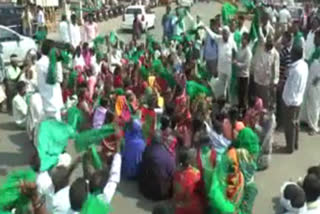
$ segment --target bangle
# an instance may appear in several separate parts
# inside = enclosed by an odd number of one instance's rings
[[[33,205],[34,209],[38,209],[42,207],[46,200],[44,195],[41,195],[37,200],[37,201],[33,203]]]

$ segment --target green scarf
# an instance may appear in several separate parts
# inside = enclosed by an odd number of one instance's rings
[[[57,80],[57,70],[56,72],[57,67],[56,65],[57,63],[56,50],[57,49],[53,48],[50,50],[49,57],[49,67],[47,77],[46,83],[52,85],[56,84]]]
[[[36,178],[36,174],[33,170],[29,169],[25,170],[19,170],[10,172],[7,176],[5,180],[0,187],[0,193],[1,197],[0,204],[0,210],[5,210],[9,207],[12,208],[16,208],[23,213],[27,213],[29,201],[30,201],[28,197],[25,195],[21,193],[19,185],[21,181],[34,182],[35,182]]]
[[[110,205],[101,200],[96,196],[93,195],[89,195],[85,203],[84,203],[82,208],[80,214],[106,214],[110,213]]]
[[[301,42],[301,38],[303,38],[303,33],[299,31],[299,32],[296,33],[293,40],[293,46],[299,46],[297,45],[301,46],[302,45]]]
[[[238,10],[239,9],[235,6],[227,2],[228,3],[224,3],[222,7],[222,21],[224,25],[229,25],[231,20],[236,14]]]
[[[240,32],[240,30],[236,30],[234,34],[234,41],[236,42],[237,48],[240,48],[241,44],[242,36]]]
[[[316,48],[308,61],[309,66],[311,66],[314,61],[315,60],[320,58],[320,47],[316,47]]]

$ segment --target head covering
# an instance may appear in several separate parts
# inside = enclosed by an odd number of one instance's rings
[[[242,148],[247,149],[250,154],[256,157],[259,155],[260,151],[259,138],[255,132],[250,128],[243,128],[239,133],[236,140],[233,143],[236,148]]]
[[[222,27],[222,30],[227,32],[230,33],[230,29],[229,26],[225,25]]]
[[[59,160],[57,166],[62,166],[68,168],[71,164],[72,158],[68,153],[64,153],[59,156]]]

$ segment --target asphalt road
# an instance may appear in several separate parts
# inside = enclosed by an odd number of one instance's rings
[[[311,137],[302,132],[300,136],[300,150],[292,155],[278,154],[273,154],[271,166],[267,171],[256,173],[256,180],[259,192],[256,201],[254,209],[254,214],[267,214],[279,212],[278,199],[280,188],[283,182],[290,179],[296,181],[299,177],[303,177],[308,167],[315,164],[319,164],[320,136],[315,136]],[[28,165],[30,157],[34,150],[28,140],[26,133],[22,130],[18,130],[12,121],[12,117],[2,113],[0,116],[0,183],[6,171],[22,168]],[[136,183],[122,180],[119,186],[111,205],[115,214],[125,214],[129,213],[140,214],[144,214],[151,213],[152,208],[155,204],[143,198],[138,192]],[[206,23],[220,11],[220,5],[212,3],[201,3],[194,6],[191,13],[194,15],[200,15]],[[121,22],[121,16],[107,22],[99,24],[99,30],[104,35],[114,29],[118,29]],[[159,40],[162,34],[160,21],[165,9],[164,7],[154,9],[157,17],[155,29],[150,32]],[[276,145],[284,145],[284,137],[283,133],[275,133]],[[72,143],[68,146],[68,151],[74,158],[76,155]],[[125,40],[132,38],[130,34],[119,33],[120,37]],[[74,178],[81,174],[80,166],[73,175]],[[57,38],[57,34],[50,34],[50,38]]]

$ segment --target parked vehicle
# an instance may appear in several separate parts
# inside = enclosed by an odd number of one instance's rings
[[[177,4],[180,6],[185,7],[191,7],[193,4],[193,0],[177,0]]]
[[[37,46],[34,40],[31,38],[23,36],[15,31],[14,31],[7,27],[2,25],[0,25],[0,42],[3,48],[3,52],[4,54],[3,59],[5,63],[5,64],[10,62],[10,56],[13,54],[17,54],[19,61],[23,61],[27,53],[31,50],[36,50]]]
[[[156,17],[154,12],[150,11],[148,11],[144,5],[133,5],[135,6],[130,6],[126,8],[123,16],[123,20],[121,26],[122,29],[128,30],[132,30],[133,28],[133,23],[135,14],[137,14],[142,23],[143,29],[146,30],[150,28],[154,27],[155,23],[155,19]]]
[[[21,6],[15,6],[11,4],[4,4],[0,3],[0,25],[6,26],[11,29],[19,33],[22,33],[22,23],[21,16],[23,11],[23,7]]]

